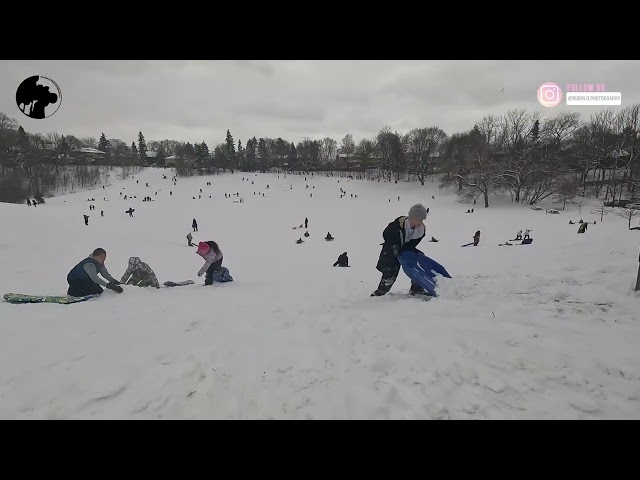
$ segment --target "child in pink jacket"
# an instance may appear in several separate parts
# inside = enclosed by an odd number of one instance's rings
[[[198,276],[205,274],[205,285],[212,285],[214,272],[221,270],[222,266],[223,255],[217,243],[213,241],[208,241],[206,242],[200,242],[198,246],[197,253],[199,255],[205,260],[205,264],[203,266],[198,272]]]

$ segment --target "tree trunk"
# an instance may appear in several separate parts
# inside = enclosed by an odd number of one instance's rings
[[[488,208],[489,206],[489,200],[488,193],[488,189],[486,189],[483,191],[485,206],[485,208]]]

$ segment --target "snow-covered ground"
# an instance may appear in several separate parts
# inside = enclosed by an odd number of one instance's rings
[[[16,305],[0,302],[0,418],[84,418],[381,419],[640,418],[640,294],[632,292],[637,270],[640,232],[627,230],[625,220],[609,214],[602,223],[583,206],[582,219],[599,221],[579,236],[576,210],[554,215],[494,199],[491,209],[476,205],[474,214],[463,213],[470,207],[430,182],[426,185],[329,178],[240,173],[179,179],[177,187],[170,182],[171,171],[150,169],[106,188],[54,198],[37,208],[0,204],[0,293],[66,294],[66,272],[98,246],[108,250],[107,267],[119,279],[130,256],[139,256],[154,269],[160,281],[194,279],[196,285],[158,290],[126,286],[122,295],[107,290],[100,298],[73,305],[40,304]],[[410,281],[402,274],[388,297],[369,298],[381,276],[375,269],[383,227],[418,201],[430,208],[426,237],[436,236],[440,243],[422,242],[420,248],[447,268],[454,278],[440,280],[440,298],[427,302],[405,296]],[[234,282],[205,287],[196,275],[203,262],[185,240],[194,216],[200,225],[194,241],[218,240]],[[527,246],[497,246],[525,227],[533,230],[534,244]],[[293,243],[305,230],[291,230],[308,216],[310,237],[301,245]],[[351,268],[332,268],[338,254],[348,251]],[[463,248],[477,229],[482,231],[480,247]],[[96,211],[89,213],[87,197],[96,197]],[[246,200],[225,199],[224,193],[237,193]],[[133,219],[123,212],[130,206],[136,209]],[[89,227],[84,225],[83,213],[91,214]],[[142,203],[144,195],[152,195],[154,203]],[[124,201],[120,192],[139,197]],[[329,230],[337,240],[322,240]],[[340,186],[348,193],[340,200]]]

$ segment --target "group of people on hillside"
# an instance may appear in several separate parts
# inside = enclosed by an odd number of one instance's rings
[[[104,293],[103,287],[119,293],[123,293],[122,284],[133,285],[141,287],[150,287],[161,288],[154,272],[149,265],[144,262],[138,257],[130,257],[127,268],[119,282],[110,274],[105,265],[107,254],[103,248],[96,248],[89,256],[81,261],[71,269],[67,276],[68,288],[67,295],[79,297]],[[197,273],[198,276],[205,275],[205,285],[211,285],[215,282],[225,282],[233,280],[227,268],[222,266],[223,254],[218,245],[215,241],[199,242],[196,253],[204,259],[205,263]]]

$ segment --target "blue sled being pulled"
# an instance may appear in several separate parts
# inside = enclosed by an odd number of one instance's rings
[[[439,274],[447,278],[452,278],[445,268],[437,262],[425,255],[409,251],[404,251],[398,258],[404,272],[412,281],[420,285],[432,296],[438,296],[435,289],[436,285],[435,275]]]

